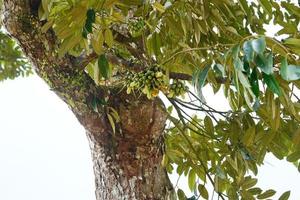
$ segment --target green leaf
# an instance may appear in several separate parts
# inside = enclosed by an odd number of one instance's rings
[[[253,49],[256,53],[261,54],[263,53],[266,47],[266,42],[264,37],[260,37],[262,38],[255,39],[251,41],[251,44]]]
[[[261,54],[257,55],[255,59],[255,62],[260,69],[265,73],[268,74],[272,74],[273,72],[273,54],[271,53],[269,53],[266,58],[263,54]]]
[[[300,48],[300,39],[292,38],[286,38],[288,39],[284,40],[284,44],[290,45]]]
[[[289,65],[287,66],[288,68],[287,67],[288,80],[290,81],[299,80],[300,78],[300,66],[296,65]]]
[[[288,65],[287,60],[287,58],[283,58],[281,62],[280,73],[281,76],[284,80],[289,81],[294,81],[300,79],[300,66],[292,65]]]
[[[109,114],[107,114],[108,119],[114,134],[116,133],[115,123],[113,117]]]
[[[249,76],[250,76],[251,69],[250,66],[249,61],[248,63],[247,59],[245,55],[243,58],[243,66],[244,70],[248,77]]]
[[[109,77],[109,64],[107,60],[105,55],[103,54],[99,56],[98,61],[98,66],[100,75],[106,79],[110,78]]]
[[[253,61],[254,57],[254,53],[251,41],[248,41],[244,42],[243,46],[243,50],[247,59],[249,62]]]
[[[253,92],[256,97],[259,97],[260,92],[259,87],[258,77],[257,73],[257,69],[255,67],[252,71],[252,72],[249,79],[251,87],[252,92]]]
[[[240,0],[238,1],[242,9],[246,15],[247,16],[249,16],[251,11],[250,10],[248,5],[247,0]]]
[[[210,69],[210,65],[207,65],[204,69],[200,71],[201,70],[197,70],[193,75],[192,83],[196,89],[198,94],[198,95],[203,102],[205,102],[205,99],[202,93],[202,89],[206,81],[207,76]]]
[[[266,83],[268,87],[271,91],[279,96],[283,95],[282,94],[281,90],[278,83],[275,78],[273,74],[267,75],[269,74],[262,73],[263,75],[263,79],[265,83]]]
[[[237,60],[240,52],[240,46],[238,45],[236,45],[231,48],[232,54],[232,56],[235,61],[236,58]]]
[[[291,191],[290,193],[290,191],[287,191],[283,193],[278,200],[288,200],[290,196]]]
[[[95,23],[96,15],[95,16],[95,11],[93,9],[89,9],[87,12],[87,21],[90,23]]]
[[[236,70],[240,70],[243,71],[244,69],[243,63],[240,58],[239,59],[238,57],[234,59],[234,66]]]
[[[188,176],[188,185],[190,190],[193,191],[195,189],[196,183],[196,174],[194,170],[192,169],[191,169]]]
[[[114,42],[112,31],[110,29],[106,29],[104,33],[104,36],[106,44],[111,48],[113,45],[113,40]]]
[[[242,139],[242,143],[243,142],[245,146],[249,146],[252,145],[254,140],[256,131],[255,126],[248,128],[245,133]]]
[[[95,11],[93,9],[89,9],[87,12],[87,18],[85,24],[85,31],[89,32],[87,33],[92,33],[93,23],[95,23]]]
[[[260,3],[264,10],[270,15],[272,15],[272,5],[270,0],[259,0]]]
[[[264,199],[268,198],[272,196],[276,193],[276,191],[269,189],[271,190],[268,190],[261,194],[256,197],[259,199]]]
[[[258,180],[256,178],[252,178],[249,176],[245,178],[245,180],[242,184],[242,188],[245,189],[251,188],[257,184]]]
[[[287,158],[287,161],[291,162],[295,162],[299,160],[300,158],[300,150],[297,151],[293,153],[288,156],[287,156],[286,160]]]
[[[177,190],[177,195],[179,200],[186,200],[187,198],[184,192],[180,189]]]
[[[204,123],[206,131],[211,135],[215,134],[214,133],[214,126],[212,121],[210,117],[208,116],[207,115],[204,119]]]
[[[250,88],[250,84],[248,79],[244,74],[242,71],[238,71],[237,74],[238,72],[238,76],[239,80],[244,87],[246,88]]]
[[[160,2],[156,2],[151,5],[157,10],[162,13],[166,11],[165,10],[164,6],[159,3]]]
[[[249,192],[253,195],[256,195],[261,194],[262,190],[261,188],[255,187],[256,188],[252,188],[247,191]]]
[[[200,196],[201,196],[205,199],[208,200],[209,198],[209,194],[207,190],[204,185],[200,184],[198,185],[198,189]]]
[[[104,38],[102,32],[99,32],[98,35],[94,35],[91,40],[91,43],[93,48],[95,52],[99,55],[102,53],[103,53],[103,46]]]
[[[216,174],[219,178],[224,179],[226,179],[226,176],[224,172],[221,168],[220,166],[216,166]]]
[[[217,77],[222,77],[223,79],[226,75],[226,73],[223,65],[219,64],[215,64],[213,67],[213,68],[215,72]]]

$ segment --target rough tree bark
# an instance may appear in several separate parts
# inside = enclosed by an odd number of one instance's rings
[[[161,166],[162,153],[160,149],[161,136],[165,125],[166,118],[165,109],[159,99],[149,100],[143,97],[139,98],[114,91],[107,92],[108,90],[95,85],[92,79],[82,70],[80,66],[76,66],[76,59],[67,55],[61,58],[57,55],[58,43],[52,31],[42,34],[41,29],[42,24],[38,20],[36,14],[40,0],[4,0],[4,23],[8,32],[18,41],[25,54],[31,61],[36,72],[65,103],[67,103],[82,125],[85,127],[90,144],[94,166],[96,185],[96,194],[97,200],[140,199],[170,199],[174,195],[173,188],[168,178],[166,171]],[[110,106],[114,107],[119,113],[121,121],[118,126],[120,131],[114,134],[108,121],[104,113],[100,114],[94,111],[91,105],[92,100],[108,98]]]

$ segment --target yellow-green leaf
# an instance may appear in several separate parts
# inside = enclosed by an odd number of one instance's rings
[[[157,2],[156,2],[151,5],[157,10],[162,13],[166,11],[165,10],[164,6]]]
[[[201,196],[205,199],[208,200],[209,199],[209,195],[207,190],[204,185],[200,184],[198,185],[198,189],[200,196]]]
[[[111,48],[113,45],[113,40],[114,42],[112,31],[110,29],[106,29],[104,33],[104,36],[106,44]]]
[[[114,134],[116,133],[115,123],[112,116],[109,114],[107,114],[108,119]]]
[[[277,192],[271,189],[269,190],[268,190],[257,196],[258,199],[264,199],[268,198],[272,196]]]
[[[288,156],[287,156],[286,160],[287,158],[287,161],[291,162],[295,162],[299,160],[300,158],[300,150],[299,150],[295,152],[294,152]]]
[[[290,196],[290,191],[287,191],[283,193],[278,200],[288,200]]]

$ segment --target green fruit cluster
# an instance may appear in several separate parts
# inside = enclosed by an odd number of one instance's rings
[[[162,70],[158,67],[157,66],[153,66],[153,67],[147,69],[141,72],[137,73],[127,72],[126,80],[127,92],[129,95],[132,91],[136,90],[140,91],[145,94],[146,94],[149,99],[153,98],[157,96],[160,90],[165,91],[167,87],[166,86],[166,77]]]
[[[150,99],[157,97],[160,91],[167,95],[170,99],[171,98],[181,95],[184,95],[185,93],[188,89],[185,85],[184,82],[177,80],[173,80],[171,85],[170,86],[167,80],[167,77],[162,69],[157,66],[153,66],[153,67],[147,69],[143,71],[138,73],[134,73],[129,71],[127,71],[126,76],[126,81],[127,93],[129,94],[133,92],[134,91],[140,91],[144,94]]]
[[[173,98],[177,96],[183,95],[188,91],[188,87],[184,84],[185,83],[176,79],[174,79],[172,84],[169,87],[168,93],[167,95],[169,98]]]
[[[143,19],[139,17],[135,17],[137,18],[131,18],[128,22],[128,26],[130,34],[134,37],[138,37],[138,36],[142,35],[143,29],[144,31],[145,24]]]

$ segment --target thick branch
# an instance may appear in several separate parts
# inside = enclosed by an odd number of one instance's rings
[[[115,65],[121,66],[127,69],[132,71],[139,72],[145,69],[145,66],[141,64],[135,63],[132,62],[123,58],[117,56],[117,55],[110,53],[107,54],[107,60],[108,58],[109,62]],[[77,62],[76,66],[79,66],[79,69],[82,70],[92,61],[98,58],[98,55],[95,53],[93,53],[91,54]],[[190,81],[192,78],[190,75],[182,73],[178,73],[172,72],[170,74],[170,78]]]

